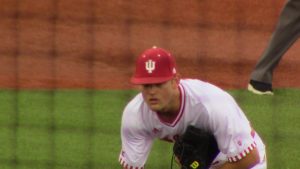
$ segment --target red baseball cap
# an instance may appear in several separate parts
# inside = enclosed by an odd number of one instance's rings
[[[176,65],[175,60],[171,53],[161,48],[158,48],[154,46],[154,47],[146,50],[139,56],[136,62],[136,67],[135,72],[132,78],[131,79],[131,83],[136,84],[149,84],[162,83],[172,79],[176,73]]]

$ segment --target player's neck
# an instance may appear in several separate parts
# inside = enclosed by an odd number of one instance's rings
[[[163,110],[159,112],[157,112],[160,117],[162,118],[171,119],[177,116],[180,110],[181,101],[180,97],[180,93],[179,89],[177,90],[176,90],[175,94],[173,98],[173,100],[172,98],[169,104],[167,105],[170,105]]]

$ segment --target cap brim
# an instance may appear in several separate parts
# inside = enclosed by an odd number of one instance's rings
[[[175,76],[171,76],[169,77],[154,77],[140,78],[132,77],[131,79],[131,83],[137,85],[148,84],[152,84],[163,83],[167,81],[172,79]]]

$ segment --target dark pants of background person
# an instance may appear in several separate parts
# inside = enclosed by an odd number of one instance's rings
[[[251,80],[259,81],[265,83],[272,84],[273,72],[274,69],[278,64],[282,57],[285,53],[292,45],[298,38],[300,34],[300,0],[288,0],[282,10],[275,30],[272,35],[271,39],[268,45],[260,59],[257,63],[255,68],[252,73],[250,77]]]

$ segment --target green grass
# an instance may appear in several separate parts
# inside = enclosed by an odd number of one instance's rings
[[[16,92],[11,90],[0,90],[0,169],[7,169],[96,169],[100,168],[109,169],[113,169],[120,168],[118,161],[121,141],[120,138],[120,123],[123,109],[126,104],[136,93],[136,91],[100,91],[78,90],[59,90],[55,91],[41,90],[25,90]],[[300,145],[297,143],[300,138],[300,125],[299,121],[300,117],[300,89],[281,89],[275,91],[276,96],[258,96],[243,90],[235,90],[229,91],[235,98],[247,115],[253,126],[263,139],[267,146],[268,165],[270,169],[292,169],[297,168],[300,161],[299,155]],[[146,166],[147,169],[168,168],[170,167],[172,145],[168,143],[156,140]]]

